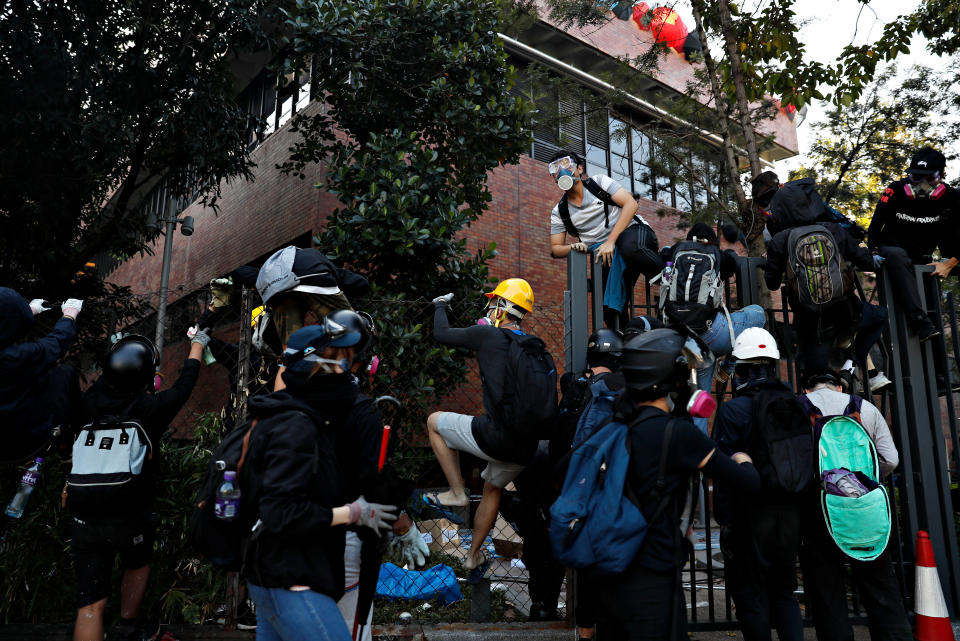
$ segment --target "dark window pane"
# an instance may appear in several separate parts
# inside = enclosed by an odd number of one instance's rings
[[[612,169],[610,175],[619,185],[627,190],[632,192],[631,176],[619,172],[615,169]]]
[[[588,146],[587,151],[586,158],[588,165],[603,169],[596,173],[608,174],[607,157],[607,153],[605,149],[592,146]],[[592,169],[589,173],[593,174]]]
[[[612,170],[622,175],[632,175],[630,159],[628,157],[622,156],[611,151],[610,157]]]
[[[642,164],[648,164],[650,159],[650,140],[645,134],[638,129],[634,128],[632,132],[632,140],[633,158],[634,162]]]

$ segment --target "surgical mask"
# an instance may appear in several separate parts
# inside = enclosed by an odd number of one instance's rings
[[[321,370],[329,374],[340,373],[335,371],[334,369],[337,365],[345,372],[349,371],[350,363],[349,359],[333,359],[319,358],[313,361],[321,364]]]

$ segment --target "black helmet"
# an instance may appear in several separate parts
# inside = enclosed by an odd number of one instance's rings
[[[370,339],[372,332],[372,320],[368,314],[355,312],[356,311],[345,309],[340,309],[329,313],[326,318],[335,323],[343,327],[350,336],[356,334],[355,342],[352,345],[358,353],[366,346]]]
[[[600,366],[615,368],[618,364],[623,350],[623,336],[617,329],[601,328],[589,337],[587,345],[587,361],[589,367]]]
[[[682,350],[689,338],[673,328],[661,328],[647,331],[628,340],[624,346],[620,366],[625,378],[627,388],[636,391],[651,391],[657,396],[665,396],[689,380],[690,365]]]
[[[103,376],[106,383],[111,387],[123,393],[130,393],[141,392],[149,388],[153,383],[157,368],[159,364],[159,354],[153,342],[141,335],[132,334],[122,338],[110,348],[103,369]]]
[[[654,329],[663,328],[662,322],[655,317],[649,316],[637,316],[630,320],[623,332],[624,341],[627,341],[644,332]]]

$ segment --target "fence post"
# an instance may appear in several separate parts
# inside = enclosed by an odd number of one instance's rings
[[[471,621],[479,623],[489,622],[491,619],[490,579],[484,576],[477,584],[473,585],[471,600]]]

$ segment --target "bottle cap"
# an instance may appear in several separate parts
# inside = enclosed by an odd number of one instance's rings
[[[224,474],[224,479],[229,481],[233,481],[236,480],[236,472],[234,471],[225,471]]]
[[[42,464],[44,460],[42,457],[38,457],[35,459],[35,463],[40,464]]]

